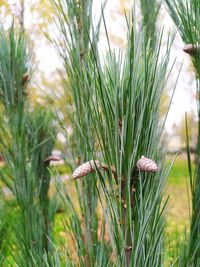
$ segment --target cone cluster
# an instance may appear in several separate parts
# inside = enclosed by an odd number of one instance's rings
[[[112,173],[115,177],[117,174],[115,169],[112,165],[109,170],[109,168],[107,165],[96,160],[91,160],[89,161],[84,163],[77,167],[73,173],[72,177],[74,178],[72,179],[77,179],[88,175],[89,174],[96,171],[97,170],[102,170],[106,171],[111,170]],[[138,170],[148,172],[157,172],[158,170],[157,164],[152,159],[142,156],[138,161],[136,165]]]

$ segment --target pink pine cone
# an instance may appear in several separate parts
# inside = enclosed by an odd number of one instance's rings
[[[76,168],[72,175],[73,179],[77,179],[87,175],[97,170],[95,169],[99,169],[98,170],[102,169],[102,166],[100,162],[96,160],[94,161],[95,160],[91,160],[89,161],[84,163]]]
[[[137,161],[136,167],[137,165],[138,170],[148,172],[157,172],[158,170],[158,168],[156,162],[149,158],[147,158],[143,156]]]

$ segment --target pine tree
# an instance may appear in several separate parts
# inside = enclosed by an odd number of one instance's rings
[[[199,81],[200,75],[200,53],[199,49],[200,35],[199,25],[200,21],[200,2],[197,0],[191,0],[193,1],[185,0],[178,1],[164,0],[165,3],[170,15],[178,29],[180,35],[185,45],[182,51],[188,53],[191,58],[196,74],[197,88],[197,92],[198,122],[198,133],[197,156],[197,160],[196,167],[194,173],[192,171],[190,153],[190,147],[188,136],[186,142],[188,148],[187,150],[188,158],[189,178],[190,188],[192,196],[192,209],[190,225],[190,234],[188,238],[186,237],[185,243],[182,248],[180,257],[179,262],[179,266],[199,266],[200,264],[200,211],[199,207],[200,203],[200,110],[199,105],[200,85]],[[189,134],[189,130],[186,122],[186,129],[187,135]]]

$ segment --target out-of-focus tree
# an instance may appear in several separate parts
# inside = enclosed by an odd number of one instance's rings
[[[50,2],[51,1],[41,0],[18,0],[14,1],[10,0],[1,0],[0,2],[1,18],[5,20],[10,18],[11,17],[8,18],[8,15],[13,16],[15,19],[19,24],[19,26],[21,26],[25,27],[27,31],[33,35],[41,34],[42,32],[41,30],[48,27],[49,25],[49,18],[53,18],[54,11]]]
[[[6,0],[1,0],[0,3],[0,11],[1,21],[4,17],[5,19],[5,16],[9,15],[13,12],[11,12],[11,7],[8,1]]]
[[[197,144],[197,134],[198,136],[197,128],[198,130],[197,124],[197,120],[195,119],[195,115],[193,111],[189,111],[191,112],[188,112],[186,117],[187,117],[188,138],[190,145],[191,148],[195,149]],[[178,126],[177,124],[177,129],[175,129],[175,133],[179,136],[181,141],[181,145],[183,148],[186,147],[186,122],[185,117],[183,117],[179,124]]]
[[[44,82],[43,78],[46,70],[38,67],[40,59],[38,56],[38,52],[45,43],[48,47],[47,40],[44,35],[44,32],[48,32],[51,26],[50,22],[52,19],[54,11],[50,2],[45,0],[18,0],[14,1],[10,0],[4,0],[0,2],[0,18],[3,24],[9,25],[10,20],[14,19],[16,27],[25,31],[28,38],[33,51],[32,56],[32,61],[36,69],[37,65],[37,72],[34,73],[34,79],[35,84],[31,83],[29,84],[29,88],[27,88],[27,92],[31,101],[33,105],[42,99],[44,100],[44,94],[39,91],[47,91],[47,88],[51,88],[52,84],[48,84],[49,78]],[[55,81],[51,81],[51,83]],[[53,75],[50,76],[53,77]],[[39,89],[42,88],[42,90]]]
[[[142,25],[146,30],[146,36],[147,42],[150,42],[150,45],[152,49],[154,48],[156,40],[156,26],[157,18],[160,7],[160,2],[157,0],[150,0],[152,1],[146,0],[140,0],[140,5],[142,17]]]

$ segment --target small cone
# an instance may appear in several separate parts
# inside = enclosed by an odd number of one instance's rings
[[[157,172],[158,170],[157,164],[152,159],[144,157],[143,155],[138,161],[136,165],[138,169],[138,170],[148,172]]]
[[[96,161],[92,160],[88,161],[90,162],[86,162],[76,168],[72,176],[74,178],[72,179],[77,179],[85,176],[91,173],[96,171],[97,168],[98,170],[102,169],[102,167],[99,161],[95,160]]]
[[[121,132],[122,128],[122,122],[119,118],[118,121],[118,126]]]
[[[23,75],[22,79],[22,83],[23,85],[29,80],[29,76],[28,73],[27,73]]]
[[[198,53],[199,47],[198,45],[191,44],[187,44],[183,49],[184,52],[190,55],[196,55],[197,51]]]

